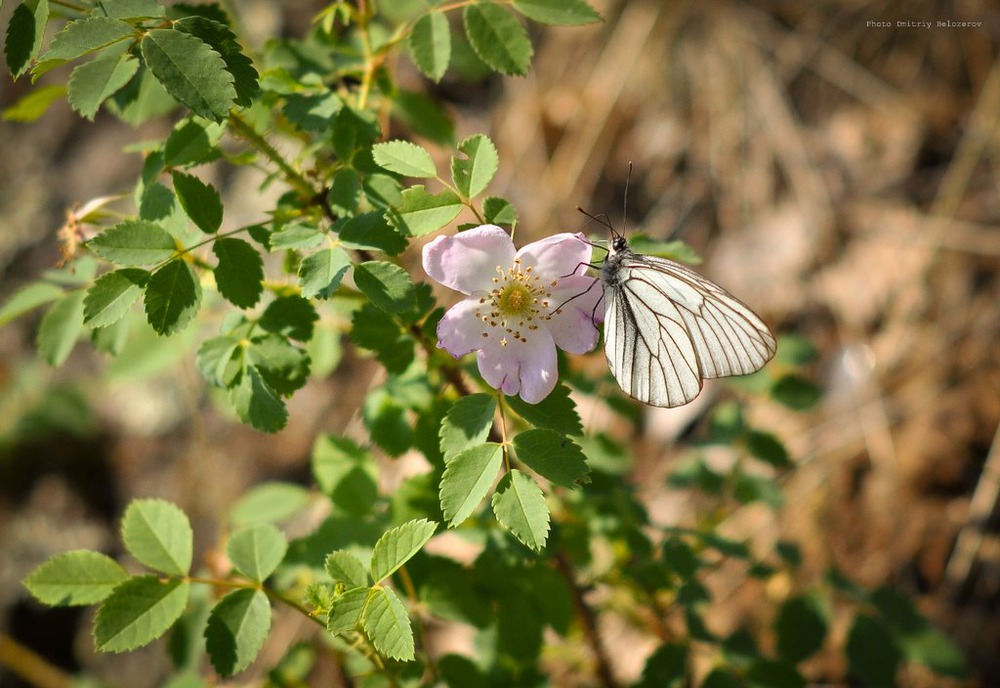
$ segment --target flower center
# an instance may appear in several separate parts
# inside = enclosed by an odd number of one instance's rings
[[[527,334],[538,329],[538,321],[549,320],[553,313],[549,311],[552,294],[550,290],[558,285],[558,279],[545,284],[533,271],[533,267],[521,268],[519,259],[515,259],[514,266],[505,270],[500,266],[496,267],[497,276],[493,278],[494,288],[488,295],[480,299],[481,308],[474,314],[487,326],[481,335],[487,339],[493,330],[499,330],[501,346],[507,346],[511,337],[523,343],[527,342]]]

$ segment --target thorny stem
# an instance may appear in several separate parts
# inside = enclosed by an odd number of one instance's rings
[[[230,112],[227,120],[232,130],[248,141],[276,165],[282,171],[290,185],[303,195],[313,199],[316,195],[316,190],[307,178],[301,173],[293,168],[276,149],[247,122],[235,112]]]

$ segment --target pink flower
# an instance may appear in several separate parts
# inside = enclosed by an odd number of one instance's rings
[[[532,243],[516,251],[509,235],[497,225],[483,225],[452,236],[439,236],[423,248],[423,268],[436,281],[469,297],[454,305],[437,325],[438,345],[457,358],[476,351],[479,371],[487,383],[509,395],[519,394],[527,403],[538,403],[554,389],[557,378],[556,347],[577,355],[595,348],[599,336],[596,324],[604,315],[596,309],[602,291],[593,278],[584,275],[593,250],[581,234],[561,233]]]

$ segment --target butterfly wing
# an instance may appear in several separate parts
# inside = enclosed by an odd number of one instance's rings
[[[639,400],[655,406],[672,407],[688,403],[699,394],[704,379],[747,374],[757,371],[772,357],[776,349],[775,339],[763,321],[746,306],[722,288],[678,263],[660,258],[630,253],[617,259],[617,270],[614,281],[606,284],[605,351],[612,373],[625,392]]]

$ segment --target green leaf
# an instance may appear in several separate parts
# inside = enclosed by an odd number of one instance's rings
[[[36,282],[23,288],[11,296],[0,308],[0,326],[5,325],[20,316],[40,306],[58,299],[64,293],[63,289],[53,284],[45,282]]]
[[[222,134],[222,129],[220,125],[197,118],[185,118],[177,123],[166,140],[163,153],[163,164],[168,168],[201,164],[212,161],[222,155],[217,146]]]
[[[430,11],[420,17],[413,25],[408,41],[411,56],[415,65],[429,78],[435,82],[439,82],[447,69],[451,53],[451,35],[448,20],[443,12]]]
[[[513,443],[518,459],[540,475],[554,483],[573,489],[589,472],[584,455],[580,447],[563,434],[547,429],[537,428],[525,431],[515,436]]]
[[[327,621],[327,631],[334,635],[355,629],[360,621],[361,613],[365,609],[369,596],[373,592],[367,587],[358,587],[347,590],[335,600]]]
[[[463,159],[456,156],[452,158],[451,167],[452,178],[456,186],[463,195],[474,198],[485,190],[495,174],[499,165],[499,158],[495,147],[488,137],[481,135],[476,135],[468,138],[459,144],[458,148],[467,157]]]
[[[879,620],[871,616],[859,614],[855,618],[848,634],[846,645],[846,652],[849,663],[850,672],[864,681],[868,686],[892,686],[896,684],[895,678],[902,658],[901,652],[883,623]]]
[[[432,178],[436,176],[436,167],[430,153],[420,146],[411,142],[400,140],[394,140],[388,142],[375,144],[372,149],[373,158],[378,165],[387,170],[407,177],[420,178]]]
[[[519,415],[530,423],[536,426],[550,429],[565,435],[578,436],[583,434],[582,424],[574,402],[569,397],[570,388],[558,383],[552,393],[547,397],[537,404],[528,404],[518,397],[506,397],[507,404]]]
[[[159,225],[142,220],[127,220],[107,229],[89,242],[88,246],[102,257],[114,263],[127,266],[150,265],[169,259],[176,253],[175,239]]]
[[[127,54],[102,56],[74,68],[68,83],[68,101],[71,107],[92,122],[101,104],[129,82],[138,70],[140,61]]]
[[[456,455],[448,465],[441,478],[439,494],[443,513],[451,527],[459,525],[469,516],[487,494],[501,466],[503,457],[502,446],[495,443],[486,443],[463,451]]]
[[[415,307],[415,293],[413,283],[408,272],[395,264],[382,261],[368,261],[356,266],[354,272],[354,280],[357,287],[377,307],[389,313],[400,313]]]
[[[57,555],[35,568],[22,583],[39,602],[53,606],[81,606],[95,604],[105,599],[117,585],[129,578],[128,574],[116,561],[101,553],[85,550],[76,550]]]
[[[315,225],[301,222],[291,222],[282,226],[279,230],[274,232],[270,235],[269,244],[271,250],[284,249],[308,249],[319,245],[325,237],[325,233]]]
[[[445,227],[459,214],[464,207],[459,197],[453,191],[445,190],[436,195],[427,193],[422,185],[416,185],[402,191],[403,204],[398,208],[387,211],[386,218],[402,234],[413,237],[424,236]]]
[[[31,61],[37,56],[41,46],[49,13],[49,0],[24,0],[14,11],[8,24],[4,49],[8,68],[15,80],[24,73]]]
[[[790,598],[783,603],[775,622],[779,656],[795,665],[819,651],[822,647],[828,628],[828,615],[819,597],[814,594],[806,594]]]
[[[181,204],[189,218],[204,232],[208,234],[214,233],[220,228],[223,217],[223,208],[220,194],[213,186],[192,175],[174,171],[172,175],[174,190]]]
[[[310,371],[310,361],[308,353],[303,349],[292,344],[287,338],[271,333],[253,336],[250,340],[250,345],[247,349],[247,361],[256,368],[268,386],[279,394],[288,396],[305,385]]]
[[[50,365],[58,367],[67,359],[77,340],[83,325],[85,293],[79,289],[68,293],[53,304],[41,319],[36,339],[36,345],[43,357]]]
[[[806,410],[816,405],[822,396],[822,391],[813,383],[795,374],[788,374],[779,379],[772,387],[770,393],[775,400],[793,410]]]
[[[351,168],[341,168],[335,172],[330,182],[327,198],[332,210],[339,215],[354,215],[358,207],[361,191],[361,180],[357,171]]]
[[[372,249],[381,251],[389,255],[396,255],[405,250],[407,243],[406,239],[397,231],[390,224],[384,213],[380,212],[371,212],[358,215],[346,221],[337,231],[343,245],[347,248],[366,250]]]
[[[139,561],[152,569],[176,576],[183,576],[188,573],[192,560],[193,533],[188,518],[180,508],[169,502],[157,499],[139,499],[131,502],[127,508],[122,520],[121,530],[124,543],[129,552]]]
[[[147,283],[145,297],[145,310],[149,324],[159,335],[170,335],[186,327],[197,313],[201,298],[201,287],[197,277],[188,263],[183,260],[173,260],[152,274]]]
[[[806,681],[793,665],[784,662],[761,658],[754,662],[746,671],[746,680],[749,688],[802,688],[806,687]]]
[[[299,266],[298,275],[302,291],[302,295],[306,298],[315,298],[328,299],[334,294],[351,265],[351,259],[344,250],[339,247],[332,247],[323,249],[306,257]]]
[[[500,5],[489,1],[466,6],[463,14],[464,26],[470,43],[477,56],[490,67],[505,74],[522,76],[527,73],[533,53],[533,48],[524,28],[512,14]]]
[[[496,400],[494,396],[486,394],[473,394],[459,399],[447,412],[439,430],[440,447],[446,463],[451,461],[457,454],[473,445],[479,445],[485,442],[492,427],[496,408]]]
[[[254,366],[248,366],[244,370],[237,385],[230,390],[230,401],[242,421],[263,432],[277,432],[283,428],[287,422],[288,416],[287,408],[279,396],[264,380],[260,372]]]
[[[349,335],[352,341],[358,346],[375,352],[378,359],[388,372],[398,374],[404,372],[415,359],[413,338],[402,331],[399,325],[391,315],[367,302],[353,314],[352,325]]]
[[[118,321],[126,315],[141,295],[149,275],[147,271],[134,268],[126,268],[107,273],[96,280],[88,291],[84,300],[84,323],[92,327],[105,327]]]
[[[190,591],[190,583],[176,579],[161,580],[158,576],[138,576],[121,583],[101,605],[94,620],[94,638],[97,649],[103,652],[120,652],[132,650],[148,644],[165,633],[181,616],[187,603]]]
[[[196,364],[205,379],[215,386],[222,388],[227,388],[234,382],[239,371],[240,362],[234,359],[234,355],[241,344],[241,340],[228,335],[224,335],[206,340],[200,345],[196,354]]]
[[[400,88],[392,94],[392,114],[400,119],[416,135],[442,146],[453,147],[455,139],[455,125],[449,112],[443,106],[440,101],[423,92]]]
[[[219,260],[214,270],[216,284],[220,293],[231,303],[240,308],[251,308],[257,304],[263,292],[263,261],[260,253],[244,240],[228,237],[217,239],[213,245],[213,252]]]
[[[62,30],[55,35],[48,50],[38,59],[42,62],[52,60],[69,61],[105,47],[135,34],[135,29],[127,23],[119,20],[102,17],[91,17],[68,22]]]
[[[532,550],[539,551],[544,547],[549,531],[550,513],[542,491],[534,480],[528,475],[516,469],[512,469],[499,482],[492,498],[492,507],[499,523],[513,533],[515,537]]]
[[[151,19],[165,16],[165,8],[154,0],[98,0],[94,12],[111,18],[122,19]]]
[[[231,535],[227,547],[227,553],[235,568],[245,576],[256,582],[262,582],[271,575],[281,562],[287,552],[288,544],[286,537],[279,529],[268,523],[259,523],[238,530]]]
[[[410,521],[388,531],[375,543],[370,566],[372,578],[377,584],[390,576],[418,552],[434,534],[438,524],[424,519]]]
[[[146,33],[141,43],[142,52],[146,65],[170,95],[202,117],[219,121],[226,117],[237,96],[233,78],[219,54],[203,41],[187,33],[169,29],[154,29]]]
[[[815,362],[819,357],[819,352],[813,342],[802,336],[786,334],[779,337],[775,360],[790,365],[798,366],[805,365]]]
[[[518,215],[512,204],[505,199],[497,197],[488,197],[483,202],[482,207],[484,219],[487,223],[499,225],[514,226],[518,219]]]
[[[67,87],[62,84],[53,84],[35,88],[27,93],[14,103],[2,111],[2,119],[9,121],[22,122],[26,123],[35,121],[45,114],[51,105],[62,98],[67,92]]]
[[[557,25],[580,25],[600,21],[601,17],[598,12],[591,7],[583,0],[513,0],[513,6],[527,17],[538,22]]]
[[[363,625],[366,633],[378,651],[387,657],[403,661],[414,660],[414,643],[412,630],[405,607],[394,591],[388,588],[373,588],[363,616]]]
[[[746,437],[747,449],[751,455],[776,468],[786,468],[793,465],[785,446],[773,434],[760,431],[752,430],[747,432]]]
[[[315,322],[319,318],[316,310],[308,300],[296,295],[277,297],[268,305],[258,322],[264,330],[307,343],[312,337]]]
[[[137,76],[107,102],[108,109],[126,123],[136,126],[153,118],[171,113],[178,105],[178,101],[173,98],[155,77],[147,66],[143,65],[139,69]]]
[[[234,526],[281,521],[289,518],[307,505],[310,498],[309,490],[299,485],[282,482],[266,482],[253,487],[242,496],[231,509],[229,517]]]
[[[959,678],[964,677],[967,671],[961,652],[950,639],[932,626],[917,610],[912,600],[900,590],[890,587],[882,587],[871,593],[870,601],[878,610],[904,655],[908,660],[923,663],[938,673]]]
[[[229,27],[223,23],[201,16],[188,16],[173,23],[175,28],[193,35],[208,45],[220,55],[233,79],[233,85],[236,94],[235,103],[243,107],[249,107],[260,93],[259,76],[250,58],[243,53],[236,36]]]
[[[666,643],[658,648],[646,661],[641,678],[634,688],[683,688],[687,685],[689,645],[683,643]]]
[[[368,574],[364,565],[352,554],[345,550],[337,550],[327,556],[325,562],[325,570],[334,582],[342,582],[351,588],[368,586]]]
[[[267,637],[271,624],[271,608],[266,594],[260,590],[243,589],[228,593],[213,607],[205,629],[206,648],[214,668],[221,676],[230,676],[243,670],[254,660]]]
[[[322,435],[317,438],[313,448],[311,461],[313,474],[320,489],[333,502],[334,506],[351,514],[364,515],[369,513],[378,497],[378,472],[376,463],[370,452],[364,449],[348,438]]]
[[[343,100],[334,93],[325,92],[317,94],[291,93],[286,96],[286,102],[282,110],[283,114],[294,124],[304,130],[316,132],[327,132],[331,127],[332,122],[343,106]]]

